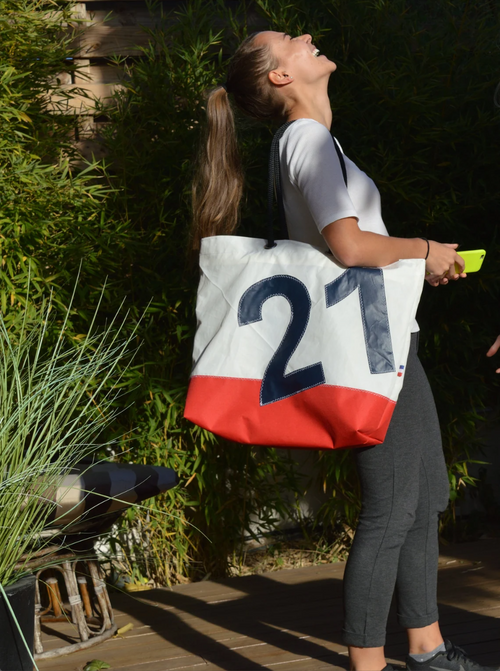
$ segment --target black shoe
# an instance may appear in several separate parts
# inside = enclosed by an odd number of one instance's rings
[[[407,666],[408,671],[495,671],[493,668],[480,665],[471,660],[462,649],[453,645],[450,641],[445,640],[446,651],[441,651],[425,662],[419,662],[408,655]]]

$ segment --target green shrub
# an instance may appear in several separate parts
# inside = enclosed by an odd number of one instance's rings
[[[61,25],[70,19],[72,5],[66,2],[18,0],[0,2],[0,129],[0,308],[6,319],[22,307],[27,295],[28,275],[31,279],[30,300],[38,301],[43,291],[53,288],[55,305],[67,305],[80,264],[83,260],[83,284],[87,285],[98,267],[97,297],[105,276],[100,263],[112,264],[116,254],[109,243],[120,244],[120,232],[104,218],[103,203],[108,192],[93,165],[77,173],[71,169],[70,159],[75,154],[71,144],[71,134],[75,125],[75,118],[55,113],[50,92],[63,98],[72,92],[59,87],[62,76],[76,69],[71,59],[71,34],[61,32]],[[80,300],[78,310],[90,307]],[[89,287],[85,285],[81,294],[89,293]]]

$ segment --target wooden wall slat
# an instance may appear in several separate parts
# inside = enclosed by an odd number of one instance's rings
[[[88,139],[80,140],[74,143],[76,148],[83,158],[89,161],[102,159],[107,155],[102,144],[99,139],[94,139],[90,138]],[[83,162],[77,164],[84,168]]]
[[[149,40],[149,36],[137,26],[110,26],[101,24],[91,25],[91,26],[75,38],[73,45],[77,52],[77,57],[83,58],[110,57],[114,55],[125,56],[133,56],[140,55],[141,51],[139,47],[148,45]]]
[[[139,55],[141,50],[137,48],[137,45],[144,46],[148,43],[145,34],[143,39],[138,39],[137,30],[135,27],[123,29],[112,27],[108,27],[101,24],[89,27],[74,40],[73,46],[76,50],[76,57],[86,58],[109,57],[116,55],[124,56]]]
[[[101,83],[105,84],[118,83],[126,76],[122,67],[98,63],[94,64],[87,59],[78,59],[79,68],[75,74],[75,84],[79,86],[91,83]]]
[[[111,12],[102,10],[93,11],[87,7],[85,14],[85,23],[81,24],[85,31],[91,28],[92,26],[103,25],[107,27],[135,26],[140,33],[142,27],[151,28],[161,23],[163,19],[160,14],[151,14],[145,6],[139,9],[135,7],[129,10],[125,7],[114,8]]]
[[[86,83],[82,84],[78,83],[78,89],[85,91],[89,97],[76,93],[70,97],[55,95],[52,96],[52,101],[51,112],[58,114],[81,114],[88,115],[93,113],[95,109],[95,99],[98,98],[104,103],[109,102],[111,97],[116,90],[124,87],[117,82],[108,84],[100,83]],[[69,92],[76,89],[76,85],[71,85],[66,87],[61,87]]]
[[[51,85],[55,87],[57,86],[64,85],[68,85],[72,83],[71,73],[67,72],[61,72],[53,78],[50,82]]]

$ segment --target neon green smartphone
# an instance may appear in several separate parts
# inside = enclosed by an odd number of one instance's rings
[[[465,260],[465,265],[464,272],[469,273],[475,272],[479,271],[481,267],[486,254],[485,250],[480,249],[478,250],[460,251],[456,252]],[[460,268],[456,265],[457,272],[460,272]]]

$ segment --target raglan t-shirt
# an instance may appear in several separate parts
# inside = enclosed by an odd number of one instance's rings
[[[348,188],[345,184],[339,159],[330,133],[326,127],[313,119],[299,119],[289,126],[280,141],[280,163],[283,198],[288,231],[290,239],[308,243],[326,251],[329,247],[320,232],[328,225],[340,219],[350,217],[357,218],[359,229],[387,236],[388,232],[382,219],[380,194],[373,181],[344,154]],[[419,331],[418,324],[414,322],[412,332]]]

